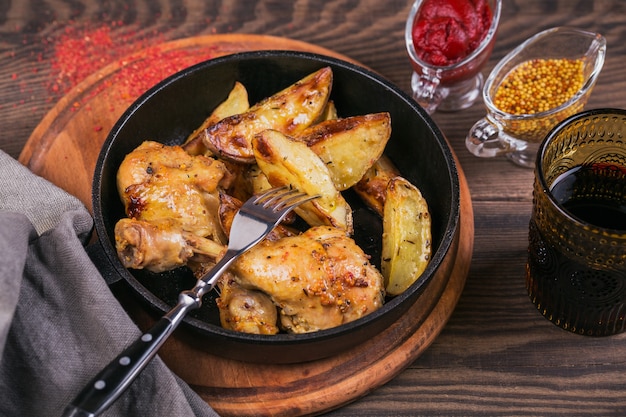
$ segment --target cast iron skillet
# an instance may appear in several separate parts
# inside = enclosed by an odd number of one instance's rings
[[[214,292],[206,296],[202,308],[187,317],[184,325],[209,352],[225,357],[253,362],[292,363],[318,359],[332,355],[368,340],[398,319],[417,300],[436,272],[450,247],[458,228],[459,216],[459,181],[452,154],[441,132],[426,112],[402,91],[379,76],[363,68],[329,57],[308,53],[285,51],[262,51],[230,55],[198,64],[168,78],[141,96],[121,117],[107,137],[97,161],[93,184],[93,206],[96,231],[111,268],[125,280],[150,311],[163,314],[175,305],[179,291],[193,287],[195,280],[190,271],[184,268],[161,274],[125,269],[118,259],[114,245],[114,225],[125,214],[116,189],[116,172],[123,158],[144,140],[153,140],[168,144],[180,144],[228,94],[235,81],[241,81],[248,89],[250,103],[254,103],[280,90],[323,66],[333,67],[334,81],[331,96],[341,117],[384,111],[391,112],[392,136],[385,151],[406,178],[419,187],[428,202],[433,221],[433,255],[430,264],[417,282],[401,295],[387,301],[381,309],[363,318],[336,328],[302,335],[280,334],[271,336],[243,334],[220,328]],[[358,199],[347,193],[347,197],[355,213],[355,238],[376,264],[379,258],[382,227],[379,218],[362,205]]]

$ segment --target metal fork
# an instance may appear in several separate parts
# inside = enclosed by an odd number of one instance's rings
[[[179,294],[178,304],[162,317],[153,327],[127,348],[89,382],[65,410],[62,417],[95,417],[108,408],[128,387],[154,356],[165,341],[182,321],[188,312],[201,306],[203,296],[214,287],[218,279],[239,256],[261,241],[293,208],[319,196],[309,196],[287,186],[272,189],[245,202],[233,219],[227,250],[224,255],[209,272],[199,279],[194,287]]]

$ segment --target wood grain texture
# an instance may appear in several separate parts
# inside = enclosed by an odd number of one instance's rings
[[[494,415],[541,416],[626,416],[626,335],[597,339],[572,335],[551,324],[536,311],[528,299],[523,282],[526,251],[527,222],[530,214],[532,173],[506,162],[474,158],[464,149],[466,131],[485,113],[480,102],[460,114],[435,113],[434,119],[448,137],[464,169],[473,200],[476,233],[473,260],[464,291],[448,324],[428,350],[396,377],[359,400],[334,411],[329,416],[475,416]],[[58,35],[69,21],[124,22],[115,32],[133,29],[139,34],[158,32],[167,40],[216,33],[253,33],[287,37],[319,45],[350,57],[374,69],[408,92],[410,69],[404,48],[403,31],[411,0],[332,0],[326,1],[296,0],[292,2],[271,0],[197,1],[191,0],[161,1],[81,0],[74,1],[46,0],[34,2],[0,2],[0,148],[17,158],[33,130],[60,99],[48,91],[50,47],[44,40]],[[503,13],[494,52],[483,73],[487,75],[500,58],[528,37],[548,27],[567,25],[605,34],[608,44],[606,62],[586,108],[609,107],[626,108],[626,2],[619,0],[504,0]]]

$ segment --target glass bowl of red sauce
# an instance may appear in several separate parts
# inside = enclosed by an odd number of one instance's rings
[[[413,69],[411,84],[414,99],[431,115],[435,110],[448,111],[458,111],[471,106],[480,96],[484,78],[480,72],[491,55],[501,14],[502,0],[416,0],[413,4],[406,23],[405,32],[405,41],[407,50]]]

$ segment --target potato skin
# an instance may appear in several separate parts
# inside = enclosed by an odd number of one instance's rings
[[[325,225],[332,226],[345,230],[348,235],[352,234],[353,230],[352,210],[339,191],[334,186],[327,167],[313,151],[303,143],[291,139],[280,132],[272,130],[265,130],[253,138],[252,145],[258,166],[265,175],[272,186],[280,186],[289,185],[312,196],[319,195],[320,197],[293,210],[311,226]]]
[[[384,208],[381,271],[385,279],[387,294],[391,296],[399,295],[418,279],[430,261],[432,248],[431,227],[431,219],[427,204],[418,188],[405,179],[398,176],[389,181]]]
[[[263,100],[251,107],[248,111],[227,117],[208,127],[205,131],[203,142],[210,151],[221,157],[234,161],[248,163],[254,163],[255,159],[252,147],[252,139],[256,134],[268,129],[276,130],[288,135],[296,135],[314,123],[324,114],[332,86],[333,75],[331,67],[324,67],[277,93]]]
[[[250,107],[246,88],[239,81],[235,83],[227,98],[219,105],[215,109],[203,123],[190,134],[182,146],[186,151],[192,155],[206,154],[210,153],[203,142],[204,133],[206,129],[224,118],[247,111]]]
[[[353,189],[365,203],[367,205],[382,217],[383,215],[383,210],[386,198],[387,188],[391,179],[401,175],[399,171],[387,156],[382,155],[366,172]]]
[[[343,191],[355,185],[365,174],[370,167],[380,158],[391,135],[391,121],[389,113],[383,112],[338,119],[327,120],[314,125],[302,132],[296,139],[303,141],[319,156],[329,169],[333,182],[338,190]]]

